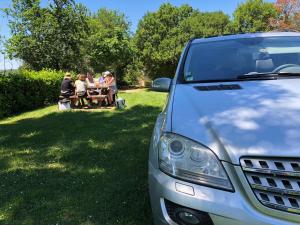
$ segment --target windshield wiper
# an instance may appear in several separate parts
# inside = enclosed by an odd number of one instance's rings
[[[277,73],[278,75],[279,76],[300,76],[300,73],[296,72],[298,73],[294,72],[281,72]]]
[[[278,79],[278,77],[283,76],[300,76],[300,73],[284,72],[268,72],[266,73],[250,73],[243,75],[237,76],[237,79],[255,80],[260,79]]]
[[[238,76],[237,75],[237,79],[241,79],[241,80],[245,79],[249,80],[266,79],[277,79],[278,75],[278,73],[274,73],[273,72],[269,73],[250,73]]]

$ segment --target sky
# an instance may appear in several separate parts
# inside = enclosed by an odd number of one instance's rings
[[[243,2],[246,0],[76,0],[76,2],[81,3],[88,7],[92,12],[96,12],[100,8],[105,7],[105,8],[117,10],[124,13],[129,21],[131,22],[131,31],[133,32],[137,29],[138,21],[148,12],[152,12],[157,10],[162,3],[168,2],[174,5],[179,6],[183,4],[188,4],[192,6],[192,7],[201,11],[216,11],[220,10],[231,16],[233,12],[236,8],[238,4]],[[3,14],[1,14],[0,29],[0,35],[5,36],[7,39],[10,35],[9,29],[7,25],[7,20]],[[11,0],[0,0],[0,8],[8,8],[11,4]],[[12,63],[8,63],[7,68],[11,68],[11,64],[15,67],[18,67],[19,62],[12,62]],[[4,69],[3,68],[3,55],[0,55],[0,70]],[[49,0],[41,0],[43,6],[48,4]],[[271,2],[273,0],[267,0]]]

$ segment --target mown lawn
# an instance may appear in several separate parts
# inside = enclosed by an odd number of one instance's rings
[[[121,93],[120,96],[125,97],[128,107],[123,111],[108,110],[88,112],[84,111],[58,112],[56,105],[26,113],[0,121],[0,224],[7,225],[115,225],[148,225],[152,224],[147,185],[147,163],[149,142],[156,116],[160,112],[165,101],[166,95],[145,90],[140,92],[128,93]]]

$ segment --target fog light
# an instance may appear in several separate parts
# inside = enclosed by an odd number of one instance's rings
[[[179,219],[183,222],[185,223],[183,224],[192,225],[196,225],[200,224],[200,221],[196,216],[189,212],[180,212],[177,214]]]
[[[204,212],[185,207],[172,202],[165,199],[164,201],[165,203],[166,209],[170,218],[179,225],[214,225],[214,224],[209,215],[207,212]]]

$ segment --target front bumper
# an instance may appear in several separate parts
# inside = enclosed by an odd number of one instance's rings
[[[158,169],[154,168],[150,162],[149,165],[149,187],[151,204],[155,225],[177,225],[169,217],[166,209],[164,199],[166,199],[181,206],[208,213],[213,221],[214,225],[295,225],[300,223],[300,216],[281,212],[276,210],[268,209],[259,205],[260,204],[253,195],[253,200],[249,194],[251,190],[244,190],[243,185],[240,183],[244,182],[242,173],[236,175],[235,177],[239,177],[242,181],[231,180],[236,190],[235,192],[229,192],[212,188],[194,184],[175,179],[165,174]],[[177,186],[186,187],[185,193],[179,191]],[[233,174],[229,174],[229,177],[232,178]],[[254,204],[258,203],[258,209]],[[224,165],[225,167],[229,167],[229,165]],[[259,207],[262,207],[260,211]]]

